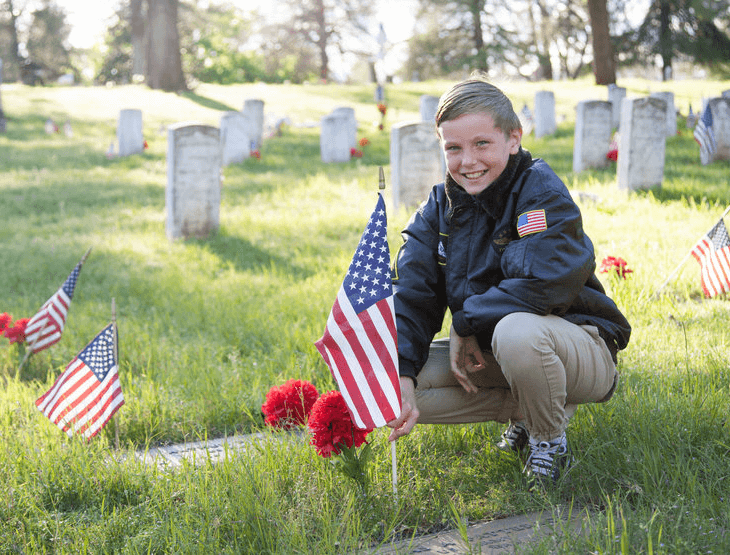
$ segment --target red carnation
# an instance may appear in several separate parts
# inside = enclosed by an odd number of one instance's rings
[[[4,313],[0,314],[0,334],[2,334],[6,328],[10,326],[12,318],[8,313]]]
[[[332,455],[339,455],[343,448],[359,447],[366,442],[366,437],[373,429],[367,429],[363,430],[356,427],[353,422],[342,395],[339,391],[332,391],[323,394],[316,402],[312,408],[308,422],[308,426],[312,434],[311,445],[313,445],[321,456],[328,458]]]
[[[359,146],[363,147],[367,146],[370,142],[368,138],[364,137],[359,140]]]
[[[615,161],[617,161],[618,154],[618,150],[616,149],[612,149],[608,151],[606,156],[608,160]]]
[[[319,395],[314,385],[304,380],[290,379],[280,387],[275,386],[270,389],[266,396],[266,400],[262,406],[266,424],[273,427],[288,429],[305,424],[308,416]]]
[[[9,339],[10,344],[17,342],[22,344],[25,340],[25,329],[28,322],[30,318],[23,318],[16,321],[13,327],[9,327],[4,330],[5,337]]]
[[[351,157],[360,158],[361,158],[363,154],[362,151],[359,150],[355,148],[351,148],[350,153]]]
[[[601,265],[600,272],[605,273],[615,272],[617,276],[623,279],[626,279],[626,275],[634,271],[627,267],[627,263],[624,259],[611,256],[603,258]]]
[[[379,112],[384,116],[385,116],[387,110],[387,106],[383,103],[379,103],[377,106]]]

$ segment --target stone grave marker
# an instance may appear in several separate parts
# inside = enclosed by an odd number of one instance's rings
[[[729,89],[722,92],[722,97],[725,98],[730,98],[730,89]]]
[[[337,107],[332,112],[333,114],[344,115],[348,121],[348,144],[350,148],[357,148],[357,129],[358,127],[354,108],[350,107]]]
[[[730,97],[717,97],[709,100],[709,105],[711,112],[713,122],[712,127],[715,139],[716,149],[711,161],[720,160],[730,160]]]
[[[439,101],[439,96],[427,95],[423,94],[420,98],[419,103],[419,108],[421,119],[424,122],[435,124],[435,118]]]
[[[674,93],[665,91],[663,92],[657,92],[651,93],[651,97],[664,99],[667,105],[666,122],[666,129],[667,137],[675,136],[677,133],[677,121],[676,110],[674,100]]]
[[[611,102],[597,100],[593,101],[580,101],[576,108],[576,118],[574,138],[573,165],[573,172],[580,172],[590,168],[602,168],[608,165],[607,155],[611,140],[612,128],[612,107]]]
[[[612,105],[612,121],[613,127],[618,129],[620,125],[622,100],[627,96],[627,89],[611,83],[608,87],[608,100]]]
[[[554,134],[557,128],[556,124],[555,105],[555,99],[553,91],[539,91],[535,93],[534,120],[534,132],[536,138]]]
[[[259,99],[247,99],[244,103],[243,111],[244,115],[247,115],[252,122],[253,128],[252,132],[250,133],[251,139],[255,144],[251,146],[251,150],[255,150],[260,148],[262,144],[264,119],[264,101]]]
[[[323,163],[344,162],[349,162],[351,155],[351,133],[352,125],[349,116],[345,113],[331,113],[322,117],[320,125],[320,147],[321,159]]]
[[[143,152],[144,148],[144,142],[142,130],[142,112],[138,109],[122,109],[119,114],[117,130],[118,156],[127,156]]]
[[[250,156],[251,146],[252,141],[251,136],[252,124],[248,116],[241,112],[231,111],[227,111],[221,116],[220,125],[221,157],[221,163],[223,167],[242,162]]]
[[[402,122],[392,126],[391,131],[390,149],[391,181],[395,209],[402,205],[408,208],[416,207],[427,198],[433,186],[445,180],[445,168],[444,157],[437,134],[432,123],[422,122]]]
[[[219,218],[221,194],[221,153],[219,128],[191,122],[184,122],[168,126],[166,209],[166,232],[169,239],[188,238],[194,237],[203,238],[218,230]]]
[[[631,191],[661,185],[664,171],[666,144],[666,103],[662,98],[647,97],[643,98],[627,98],[622,101],[617,167],[617,178],[619,188]]]

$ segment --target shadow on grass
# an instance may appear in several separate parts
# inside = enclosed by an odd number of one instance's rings
[[[189,91],[180,94],[185,98],[202,106],[210,109],[224,111],[240,111],[235,108],[228,106],[228,105],[213,99],[196,94]]]

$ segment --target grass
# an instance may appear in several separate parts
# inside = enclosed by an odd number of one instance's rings
[[[269,388],[293,377],[311,380],[322,393],[336,386],[314,347],[365,223],[374,205],[379,165],[388,167],[388,134],[379,132],[372,86],[204,86],[182,97],[132,86],[109,89],[3,86],[2,98],[9,129],[0,139],[0,258],[3,268],[0,312],[29,318],[62,282],[89,246],[94,248],[81,273],[62,341],[34,357],[16,381],[18,350],[4,342],[0,348],[0,471],[0,552],[12,553],[353,553],[390,540],[541,509],[552,510],[571,504],[592,509],[586,533],[549,536],[531,548],[534,553],[723,553],[730,547],[729,463],[730,302],[702,299],[697,263],[688,260],[658,298],[653,293],[730,203],[727,161],[700,167],[697,146],[688,130],[668,139],[663,187],[629,194],[617,189],[615,167],[572,174],[573,108],[579,99],[607,99],[606,89],[582,82],[500,83],[518,108],[542,88],[555,90],[559,129],[554,137],[524,139],[525,147],[548,161],[579,198],[586,228],[595,245],[597,259],[620,255],[634,271],[625,282],[599,275],[634,327],[631,343],[619,358],[622,381],[612,402],[581,407],[572,421],[568,433],[579,460],[570,483],[549,493],[529,494],[521,478],[519,461],[496,452],[500,425],[422,426],[398,443],[399,497],[390,492],[390,454],[384,430],[373,432],[372,490],[365,498],[299,437],[229,456],[221,464],[186,465],[174,472],[144,466],[130,454],[146,447],[263,430],[260,407]],[[265,111],[292,119],[282,136],[265,140],[261,158],[225,168],[219,233],[209,239],[171,242],[165,237],[166,125],[187,119],[217,125],[223,110],[238,109],[252,96],[266,99]],[[66,438],[33,405],[73,357],[109,320],[114,297],[120,332],[120,377],[126,401],[114,422],[89,444]],[[359,136],[370,140],[362,159],[327,166],[319,161],[318,130],[307,126],[338,105],[354,106],[360,126]],[[147,151],[140,155],[114,160],[105,157],[121,108],[142,108]],[[668,82],[626,81],[629,96],[672,89],[681,112],[730,87],[727,82]],[[446,81],[389,85],[387,125],[418,116],[418,96],[443,92]],[[390,250],[400,246],[399,231],[411,216],[405,208],[395,212],[387,189]],[[44,134],[46,118],[73,123],[74,137]],[[122,449],[114,449],[115,425]]]

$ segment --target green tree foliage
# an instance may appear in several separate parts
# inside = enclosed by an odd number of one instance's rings
[[[77,73],[71,62],[71,48],[68,42],[71,28],[66,19],[66,12],[52,0],[44,0],[41,7],[32,12],[32,19],[27,38],[26,45],[29,60],[43,68],[50,79],[54,79],[63,74],[69,72]]]
[[[638,28],[623,34],[618,40],[621,52],[631,52],[620,57],[621,64],[627,65],[643,62],[651,62],[657,56],[661,57],[665,78],[668,78],[674,61],[680,58],[688,58],[723,77],[730,77],[730,5],[727,0],[653,0],[643,21]]]
[[[130,10],[129,4],[124,3],[116,10],[114,21],[108,29],[104,42],[106,53],[97,72],[95,79],[98,83],[104,84],[108,82],[121,83],[127,83],[132,82],[132,74],[133,56],[131,39]]]

